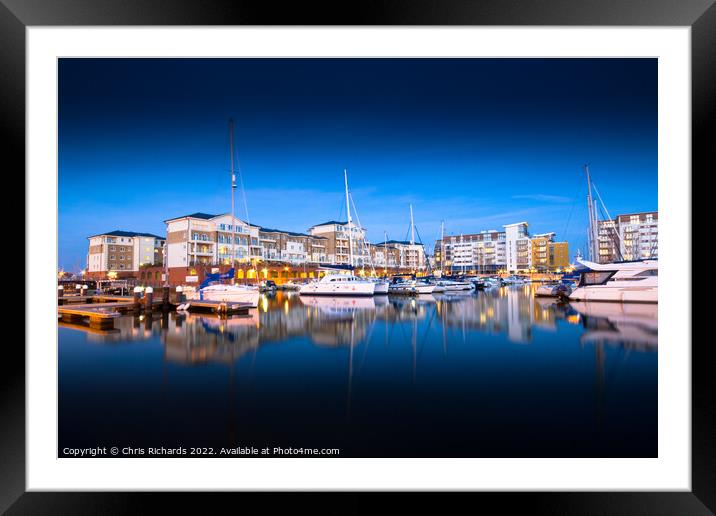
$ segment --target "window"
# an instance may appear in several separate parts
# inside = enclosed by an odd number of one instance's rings
[[[580,286],[595,285],[600,285],[604,284],[614,275],[616,271],[593,271],[591,272],[583,273],[580,283]]]
[[[658,269],[650,269],[641,272],[636,275],[636,276],[643,277],[654,276],[658,276]]]

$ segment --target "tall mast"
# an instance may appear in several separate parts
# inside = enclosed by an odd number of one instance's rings
[[[440,248],[441,252],[440,259],[440,264],[441,276],[444,270],[445,259],[444,250],[444,221],[441,221],[441,241]]]
[[[588,234],[589,238],[589,251],[590,259],[595,262],[598,262],[599,258],[598,222],[597,221],[596,208],[592,194],[591,175],[590,177],[589,166],[585,164],[584,169],[587,180],[587,196],[589,219],[589,230]]]
[[[410,217],[411,237],[410,244],[414,246],[415,240],[414,222],[413,215],[413,211],[412,204],[410,204]]]
[[[389,260],[388,259],[387,237],[387,231],[384,231],[384,247],[385,265],[385,269],[389,268],[388,267]]]
[[[350,207],[348,186],[347,177],[347,169],[344,169],[345,194],[346,200],[347,224],[349,235],[349,249],[350,263],[351,267],[354,265],[353,250],[352,220],[351,216]]]
[[[233,269],[235,262],[235,235],[236,231],[235,224],[235,200],[236,178],[234,168],[234,121],[230,117],[229,122],[230,156],[231,189],[231,266]],[[232,283],[234,282],[234,278],[232,276]]]

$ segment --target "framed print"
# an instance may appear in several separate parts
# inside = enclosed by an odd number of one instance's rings
[[[659,515],[713,511],[713,386],[703,345],[692,339],[692,168],[704,167],[710,143],[716,8],[704,1],[654,6],[584,4],[566,11],[557,1],[540,5],[447,2],[444,11],[419,2],[375,4],[353,19],[306,5],[275,12],[247,4],[178,2],[172,12],[115,2],[58,4],[4,1],[0,8],[6,153],[26,175],[25,348],[8,345],[8,371],[4,376],[3,507],[9,514],[133,510],[145,502],[135,491],[425,491],[518,492],[529,511],[631,513],[639,506]]]

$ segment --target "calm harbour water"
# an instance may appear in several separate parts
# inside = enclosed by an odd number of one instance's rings
[[[340,457],[650,457],[657,456],[657,305],[567,304],[534,297],[531,286],[514,286],[468,294],[409,297],[341,298],[305,297],[283,291],[264,298],[250,315],[221,319],[211,315],[154,314],[154,318],[123,316],[116,321],[116,332],[104,334],[59,324],[59,456],[65,447],[125,446],[140,447],[248,447],[340,448]]]

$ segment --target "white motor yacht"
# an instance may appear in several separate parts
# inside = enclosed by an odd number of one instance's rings
[[[412,295],[417,294],[414,285],[409,281],[395,281],[389,285],[389,294],[406,295]]]
[[[629,302],[658,303],[658,260],[650,260],[603,264],[580,260],[580,263],[587,267],[587,271],[582,272],[578,285],[569,296],[569,300],[586,301]]]
[[[375,285],[374,293],[377,295],[380,294],[388,294],[389,288],[390,283],[386,280],[375,278],[371,278],[370,281],[372,281]]]
[[[437,283],[445,289],[445,292],[462,291],[468,291],[476,289],[472,282],[468,281],[444,280]]]
[[[374,296],[376,283],[372,281],[348,274],[329,274],[317,281],[312,282],[302,286],[298,292],[302,295],[350,296]]]
[[[201,300],[248,303],[252,309],[257,307],[260,295],[259,289],[255,287],[244,285],[218,284],[214,285],[209,285],[202,288],[197,291],[186,293],[187,300]]]

